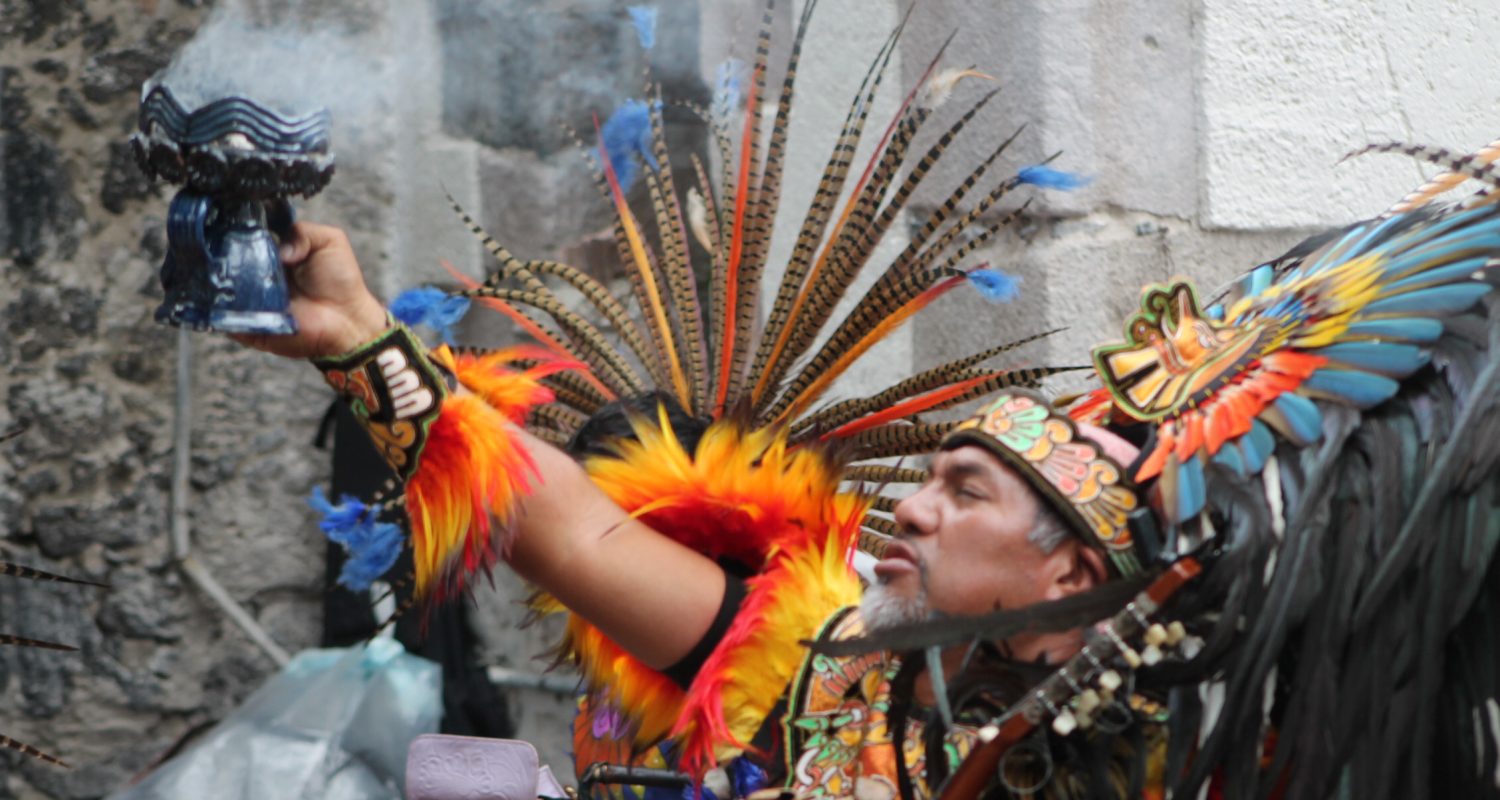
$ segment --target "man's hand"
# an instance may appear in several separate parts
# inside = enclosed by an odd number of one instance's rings
[[[290,297],[289,312],[296,320],[298,334],[286,336],[264,335],[232,335],[233,339],[250,347],[289,358],[307,358],[340,355],[375,337],[386,328],[385,308],[369,291],[346,235],[336,227],[300,222],[294,226],[294,236],[281,244],[281,259],[287,268]]]

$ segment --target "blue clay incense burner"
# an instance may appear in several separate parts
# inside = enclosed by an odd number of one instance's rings
[[[137,132],[130,138],[138,163],[147,176],[182,186],[170,203],[167,222],[168,250],[160,272],[165,298],[154,314],[158,323],[231,333],[295,334],[295,320],[287,313],[288,293],[276,237],[289,235],[293,217],[289,196],[311,197],[327,185],[335,168],[329,145],[329,116],[326,110],[288,119],[241,96],[222,97],[188,113],[165,85],[147,86],[140,106]]]

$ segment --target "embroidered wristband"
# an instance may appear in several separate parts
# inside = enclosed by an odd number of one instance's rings
[[[395,324],[377,338],[344,355],[313,360],[328,382],[345,400],[382,455],[403,480],[409,479],[415,471],[430,429],[453,385],[453,377],[428,358],[423,344],[406,325]]]

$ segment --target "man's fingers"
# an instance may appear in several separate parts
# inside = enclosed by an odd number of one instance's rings
[[[348,240],[343,231],[335,227],[305,222],[298,222],[293,227],[293,236],[281,243],[280,254],[283,265],[296,266],[306,260],[311,254],[322,250],[339,248],[348,249]]]

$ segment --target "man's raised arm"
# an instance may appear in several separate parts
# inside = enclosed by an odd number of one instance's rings
[[[590,481],[582,468],[567,454],[515,427],[509,433],[529,451],[538,473],[530,493],[520,497],[508,524],[515,539],[508,558],[513,569],[578,613],[647,665],[659,669],[673,664],[691,651],[712,624],[725,593],[725,574],[714,562],[635,521]],[[338,356],[380,336],[387,328],[386,310],[367,288],[347,236],[338,228],[299,222],[294,238],[283,244],[282,259],[289,269],[290,309],[300,332],[290,336],[234,336],[244,345],[293,359]]]

